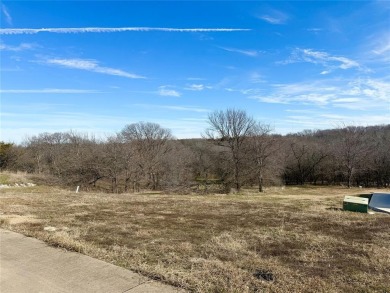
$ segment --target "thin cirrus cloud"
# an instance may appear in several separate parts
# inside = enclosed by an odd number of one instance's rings
[[[279,25],[284,24],[288,21],[289,17],[286,13],[276,10],[268,10],[270,11],[266,14],[265,14],[258,16],[258,18],[271,24]]]
[[[84,27],[80,28],[42,28],[38,29],[30,28],[4,29],[0,29],[0,35],[27,34],[36,34],[45,32],[48,33],[61,33],[59,34],[68,33],[104,33],[127,32],[148,32],[152,31],[169,32],[230,32],[249,31],[252,29],[240,28],[170,28],[148,27],[111,27],[113,28],[105,27]]]
[[[372,50],[373,53],[379,55],[389,54],[390,52],[390,37],[389,40],[381,46],[377,47],[376,49]]]
[[[288,64],[302,62],[306,62],[314,64],[319,64],[327,68],[319,74],[325,75],[331,73],[335,69],[341,69],[345,70],[347,69],[356,68],[361,69],[361,65],[357,61],[341,56],[334,56],[326,52],[320,51],[316,51],[312,49],[307,49],[295,48],[288,59],[277,63],[282,64]]]
[[[373,48],[370,53],[374,53],[372,54],[374,55],[369,57],[379,58],[380,61],[387,63],[390,61],[390,33],[386,32],[387,33],[382,33],[376,36],[373,44],[371,45]]]
[[[355,80],[324,80],[309,82],[286,84],[274,84],[270,93],[249,93],[248,97],[267,103],[312,105],[319,106],[333,106],[333,107],[365,111],[369,109],[382,109],[390,103],[390,87],[387,81],[375,79],[359,79]]]
[[[355,61],[345,57],[332,56],[329,54],[325,52],[315,51],[308,49],[306,49],[302,50],[305,59],[306,61],[315,63],[316,62],[335,62],[339,63],[338,67],[341,69],[347,69],[355,67],[359,67],[359,63]]]
[[[202,108],[194,107],[175,106],[162,106],[160,107],[166,109],[170,110],[181,111],[185,111],[201,113],[209,112],[210,110]]]
[[[303,115],[294,115],[288,116],[282,121],[281,125],[286,125],[287,123],[290,125],[299,125],[305,128],[310,129],[316,128],[320,129],[329,128],[334,128],[340,125],[346,124],[347,125],[373,125],[388,124],[387,118],[383,116],[377,115],[368,114],[356,116],[346,115],[342,115],[330,113],[324,112],[326,113],[310,113]],[[290,129],[286,129],[286,131],[281,131],[286,133],[290,132]]]
[[[7,8],[4,4],[1,4],[1,9],[2,13],[4,16],[4,18],[8,25],[13,25],[13,21],[11,16]]]
[[[13,118],[7,120],[6,124],[2,125],[2,140],[20,143],[27,132],[30,136],[45,132],[69,131],[71,129],[76,129],[78,133],[83,133],[85,134],[92,133],[94,137],[103,139],[112,133],[112,129],[119,129],[129,123],[134,123],[138,120],[129,120],[129,116],[107,115],[97,115],[84,112],[61,112],[51,111],[48,113],[42,113],[38,115],[35,113],[1,113]],[[179,124],[177,118],[161,119],[152,116],[148,121],[157,123],[172,130],[175,136],[182,138],[189,138],[200,137],[200,133],[207,127],[207,123],[206,119],[202,119],[184,118],[179,120]],[[183,107],[179,110],[180,106],[178,106],[177,111],[191,111],[191,107]]]
[[[210,110],[208,109],[198,107],[190,106],[183,106],[171,105],[173,106],[165,105],[161,105],[143,104],[134,104],[134,106],[142,107],[147,108],[154,108],[170,110],[177,111],[181,111],[192,112],[203,113],[210,112]]]
[[[0,51],[12,51],[16,52],[19,51],[30,50],[36,47],[36,45],[35,44],[27,43],[21,43],[20,45],[16,46],[7,45],[3,43],[0,43]]]
[[[317,33],[323,31],[323,29],[321,28],[307,28],[309,29],[305,29],[309,32]]]
[[[259,55],[260,51],[254,50],[246,50],[234,48],[224,47],[218,47],[221,49],[230,52],[238,53],[246,56],[253,57],[257,57]]]
[[[66,89],[50,88],[47,88],[43,89],[0,89],[0,93],[5,94],[88,94],[101,93],[100,91],[94,90],[90,90],[70,89]]]
[[[249,77],[250,82],[253,83],[264,83],[265,81],[265,79],[263,75],[257,72],[252,72]]]
[[[62,59],[57,58],[53,59],[48,59],[43,62],[50,65],[55,65],[64,67],[74,69],[84,70],[92,72],[110,75],[124,77],[132,79],[141,79],[145,78],[145,77],[118,69],[108,67],[104,67],[99,65],[98,61],[89,59]]]
[[[158,90],[158,94],[161,96],[167,96],[176,97],[180,97],[181,95],[181,93],[175,90],[170,88],[167,86],[160,86]]]
[[[190,77],[186,78],[186,80],[191,81],[201,81],[205,80],[205,78],[193,77]]]
[[[211,88],[213,87],[202,84],[191,84],[186,87],[185,86],[185,90],[196,91],[202,91],[206,89],[213,89]]]

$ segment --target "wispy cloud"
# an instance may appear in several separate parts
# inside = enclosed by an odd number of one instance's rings
[[[386,41],[388,42],[386,43],[385,43],[381,46],[380,46],[373,50],[373,53],[380,55],[387,54],[390,52],[390,39]]]
[[[185,90],[198,91],[202,91],[206,89],[213,89],[211,88],[213,87],[202,84],[190,84],[189,86],[188,84],[186,88],[185,86]]]
[[[330,106],[354,110],[384,109],[390,104],[390,85],[387,81],[375,79],[338,80],[337,80],[326,80],[286,84],[274,84],[270,90],[257,93],[248,92],[248,97],[267,103],[291,104],[295,104],[319,106]]]
[[[263,91],[259,89],[255,88],[238,89],[230,88],[225,88],[223,89],[229,92],[234,92],[241,93],[243,95],[249,96],[251,97],[255,96],[259,96]]]
[[[305,49],[302,51],[305,57],[305,61],[316,63],[321,62],[319,63],[335,62],[339,62],[339,66],[337,66],[341,69],[347,69],[355,67],[359,67],[359,63],[353,60],[349,59],[345,57],[331,56],[330,54],[323,52],[318,51],[314,51],[310,49]]]
[[[158,94],[161,96],[167,96],[176,97],[180,97],[181,95],[181,93],[171,88],[168,87],[170,86],[160,86],[158,90]]]
[[[18,66],[13,68],[12,67],[10,68],[2,67],[0,68],[0,72],[15,72],[24,71]]]
[[[264,76],[261,74],[257,72],[252,72],[249,77],[250,82],[255,84],[258,83],[264,83],[265,81]]]
[[[268,10],[270,11],[266,14],[264,14],[257,17],[271,24],[275,24],[279,25],[281,24],[285,24],[289,18],[289,17],[286,13],[276,10]]]
[[[193,77],[189,77],[185,80],[192,81],[201,81],[205,80],[205,78]]]
[[[190,85],[184,89],[195,91],[201,91],[205,89],[205,86],[202,84],[192,84]]]
[[[257,57],[261,51],[253,50],[246,50],[234,48],[224,47],[219,47],[219,48],[229,52],[232,52],[237,53],[251,57]]]
[[[89,59],[46,59],[44,62],[51,65],[56,65],[68,68],[84,70],[99,73],[110,75],[119,76],[128,78],[132,79],[136,79],[145,78],[145,77],[118,69],[108,67],[104,67],[99,65],[98,61]]]
[[[97,138],[103,138],[115,133],[114,131],[120,129],[125,125],[129,123],[134,123],[144,118],[148,121],[157,123],[172,130],[173,134],[177,137],[182,138],[191,138],[200,137],[200,135],[207,126],[207,116],[204,112],[204,119],[183,118],[181,119],[176,117],[168,118],[161,118],[151,117],[144,113],[140,115],[134,114],[129,121],[129,116],[92,114],[87,112],[70,112],[50,110],[42,112],[42,108],[38,107],[36,112],[22,112],[18,111],[14,112],[2,112],[2,117],[6,117],[2,121],[2,139],[5,141],[20,143],[28,135],[35,135],[45,132],[55,132],[68,131],[72,129],[82,133],[90,133]],[[184,107],[180,110],[180,106],[174,106],[176,111],[187,111],[183,109],[191,110],[191,107]],[[35,108],[35,103],[30,105]],[[185,112],[183,116],[189,115]]]
[[[210,110],[202,108],[194,107],[176,106],[161,106],[161,108],[169,109],[172,110],[181,111],[185,111],[201,113],[209,112]]]
[[[47,88],[43,89],[0,89],[0,93],[7,94],[87,94],[102,93],[101,91],[95,90],[91,90],[71,89],[66,89],[50,88]]]
[[[0,29],[0,34],[6,34],[10,35],[15,34],[34,34],[46,32],[47,33],[61,33],[59,34],[68,33],[104,33],[127,32],[149,32],[153,31],[168,32],[190,32],[188,33],[197,32],[232,32],[249,31],[252,29],[240,28],[170,28],[148,27],[114,27],[110,28],[106,27],[83,27],[81,28],[42,28],[38,29],[30,28],[6,29]]]
[[[0,43],[0,51],[21,51],[28,50],[32,49],[37,46],[36,44],[26,43],[21,43],[20,45],[16,46],[7,45],[3,43]]]
[[[390,34],[389,32],[385,32],[380,34],[376,36],[375,37],[373,44],[371,46],[374,48],[370,51],[372,52],[374,56],[373,57],[378,59],[383,62],[390,62]]]
[[[311,49],[307,49],[295,48],[287,60],[277,63],[282,64],[287,64],[301,62],[306,62],[314,64],[319,64],[325,67],[327,69],[323,71],[322,70],[321,74],[327,74],[331,73],[335,69],[342,69],[344,70],[354,68],[362,69],[361,65],[357,61],[341,56],[334,56],[326,52],[320,51],[316,51]]]
[[[323,29],[321,28],[308,28],[307,31],[315,33],[317,33],[321,31],[323,31]]]
[[[16,142],[19,143],[28,135],[34,135],[45,132],[55,132],[68,131],[71,129],[85,133],[91,133],[98,138],[101,137],[105,137],[107,133],[113,133],[113,129],[119,129],[129,122],[129,116],[111,115],[96,115],[85,112],[72,112],[56,111],[52,109],[49,111],[42,112],[42,107],[34,112],[30,111],[26,112],[20,112],[19,110],[15,112],[2,113],[6,118],[2,119],[2,138],[6,141]],[[34,104],[30,105],[34,108]]]
[[[190,106],[180,106],[174,105],[176,106],[162,105],[144,104],[134,104],[134,106],[136,106],[148,108],[155,108],[171,110],[178,111],[183,111],[192,112],[203,113],[210,112],[210,110],[208,109],[198,107]]]
[[[328,114],[324,113],[326,114],[321,114],[320,117],[324,118],[329,120],[331,125],[338,125],[341,123],[339,122],[344,123],[348,125],[376,125],[387,124],[389,123],[388,118],[388,117],[381,115],[362,115],[358,116],[344,115],[332,114]]]
[[[1,7],[2,13],[4,16],[4,18],[7,23],[7,24],[12,26],[13,25],[13,21],[11,16],[7,8],[4,4],[1,4]]]
[[[278,125],[282,125],[286,128],[284,129],[279,128],[277,129],[283,133],[291,133],[299,130],[297,129],[325,129],[334,128],[341,124],[350,125],[362,126],[375,125],[388,124],[388,118],[382,115],[369,114],[356,116],[348,115],[343,115],[328,113],[321,113],[317,112],[312,114],[308,113],[304,115],[290,115],[278,121]],[[290,125],[287,129],[286,125]]]

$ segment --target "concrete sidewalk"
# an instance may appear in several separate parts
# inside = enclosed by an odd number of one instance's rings
[[[145,277],[125,269],[81,254],[47,246],[44,242],[33,238],[26,237],[20,234],[0,229],[0,293],[44,292],[48,292],[52,293],[57,292],[105,292],[118,292],[122,293],[127,292],[133,293],[146,292],[151,293],[155,292],[162,293],[185,292],[185,291],[153,281]]]

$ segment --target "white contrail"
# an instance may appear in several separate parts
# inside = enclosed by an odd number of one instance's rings
[[[249,31],[252,29],[230,28],[169,28],[147,27],[119,27],[115,28],[99,27],[86,27],[82,28],[42,28],[38,29],[26,28],[16,28],[0,29],[0,35],[26,34],[35,34],[43,32],[54,33],[102,33],[123,32],[127,32],[131,31],[142,32],[156,31],[167,32],[232,32],[245,31]]]
[[[0,89],[0,93],[5,94],[90,94],[103,93],[100,91],[96,90],[92,90],[72,89],[64,89],[50,88],[47,88],[43,89]]]

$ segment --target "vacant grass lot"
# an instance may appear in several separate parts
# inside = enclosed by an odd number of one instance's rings
[[[196,292],[390,292],[390,214],[363,214],[341,211],[343,196],[362,193],[359,189],[307,187],[298,188],[270,189],[264,194],[246,191],[239,195],[225,195],[189,196],[154,194],[128,194],[114,195],[108,194],[76,193],[52,188],[36,187],[0,189],[0,217],[2,227],[41,239],[51,244],[80,252],[127,268],[174,285]],[[57,227],[55,232],[44,231],[47,226]],[[371,189],[364,192],[376,191]]]

